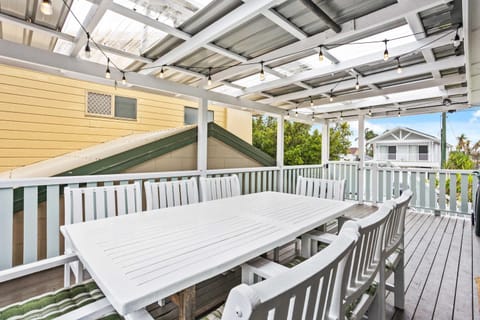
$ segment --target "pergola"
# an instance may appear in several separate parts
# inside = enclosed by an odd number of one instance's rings
[[[291,117],[298,121],[323,123],[323,150],[328,151],[328,123],[338,119],[359,120],[359,132],[363,132],[365,117],[373,118],[450,111],[467,108],[480,102],[479,64],[480,59],[479,30],[480,10],[478,0],[410,0],[322,1],[300,0],[223,0],[142,1],[120,0],[56,0],[52,1],[2,1],[0,11],[1,31],[0,62],[111,85],[125,85],[132,88],[200,100],[200,110],[198,169],[206,169],[206,115],[208,102],[273,115],[282,119]],[[278,163],[283,165],[283,130],[280,124],[278,138]],[[39,8],[46,3],[52,5],[53,13],[48,15]],[[112,75],[105,80],[105,67]],[[359,145],[364,146],[363,136],[359,136]],[[363,151],[361,147],[360,157],[363,162]],[[323,152],[326,163],[328,152]]]

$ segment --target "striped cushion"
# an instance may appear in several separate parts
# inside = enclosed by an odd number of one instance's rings
[[[224,304],[221,305],[221,306],[207,315],[198,319],[199,320],[221,320],[224,309]]]
[[[94,282],[91,280],[80,284],[41,295],[22,302],[13,304],[0,309],[0,320],[35,319],[43,320],[44,319],[52,319],[93,302],[104,298],[103,294]],[[112,313],[102,318],[104,320],[122,319],[119,315]]]

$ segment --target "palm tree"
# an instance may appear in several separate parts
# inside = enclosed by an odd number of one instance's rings
[[[471,151],[470,152],[472,156],[472,157],[475,161],[475,165],[477,169],[478,168],[480,153],[480,140],[479,140],[471,147]]]
[[[457,151],[464,151],[465,153],[466,149],[465,148],[468,140],[467,139],[466,135],[462,133],[458,138],[457,136],[457,140],[458,142],[456,148]]]

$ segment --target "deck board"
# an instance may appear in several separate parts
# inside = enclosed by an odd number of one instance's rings
[[[480,239],[475,236],[469,219],[444,217],[437,217],[433,215],[408,211],[405,223],[405,261],[406,307],[405,311],[393,309],[393,294],[388,294],[387,299],[388,319],[480,319],[480,313],[475,278],[480,276]],[[0,307],[48,291],[60,288],[63,283],[63,271],[61,267],[53,270],[5,283],[0,285],[0,292],[12,292],[8,295],[0,294]],[[203,282],[197,286],[197,315],[221,303],[232,287],[240,283],[240,271],[236,269]],[[176,320],[178,316],[177,307],[167,300],[167,304],[163,307],[153,303],[148,309],[156,320]],[[360,217],[375,211],[375,207],[368,206],[355,206],[352,214],[357,212]],[[294,255],[294,245],[283,247],[280,253],[280,259],[285,260]]]

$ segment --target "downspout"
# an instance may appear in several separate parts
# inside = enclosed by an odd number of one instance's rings
[[[311,0],[300,0],[303,4],[313,12],[327,25],[334,31],[337,33],[341,32],[341,27],[331,18],[320,8]]]

